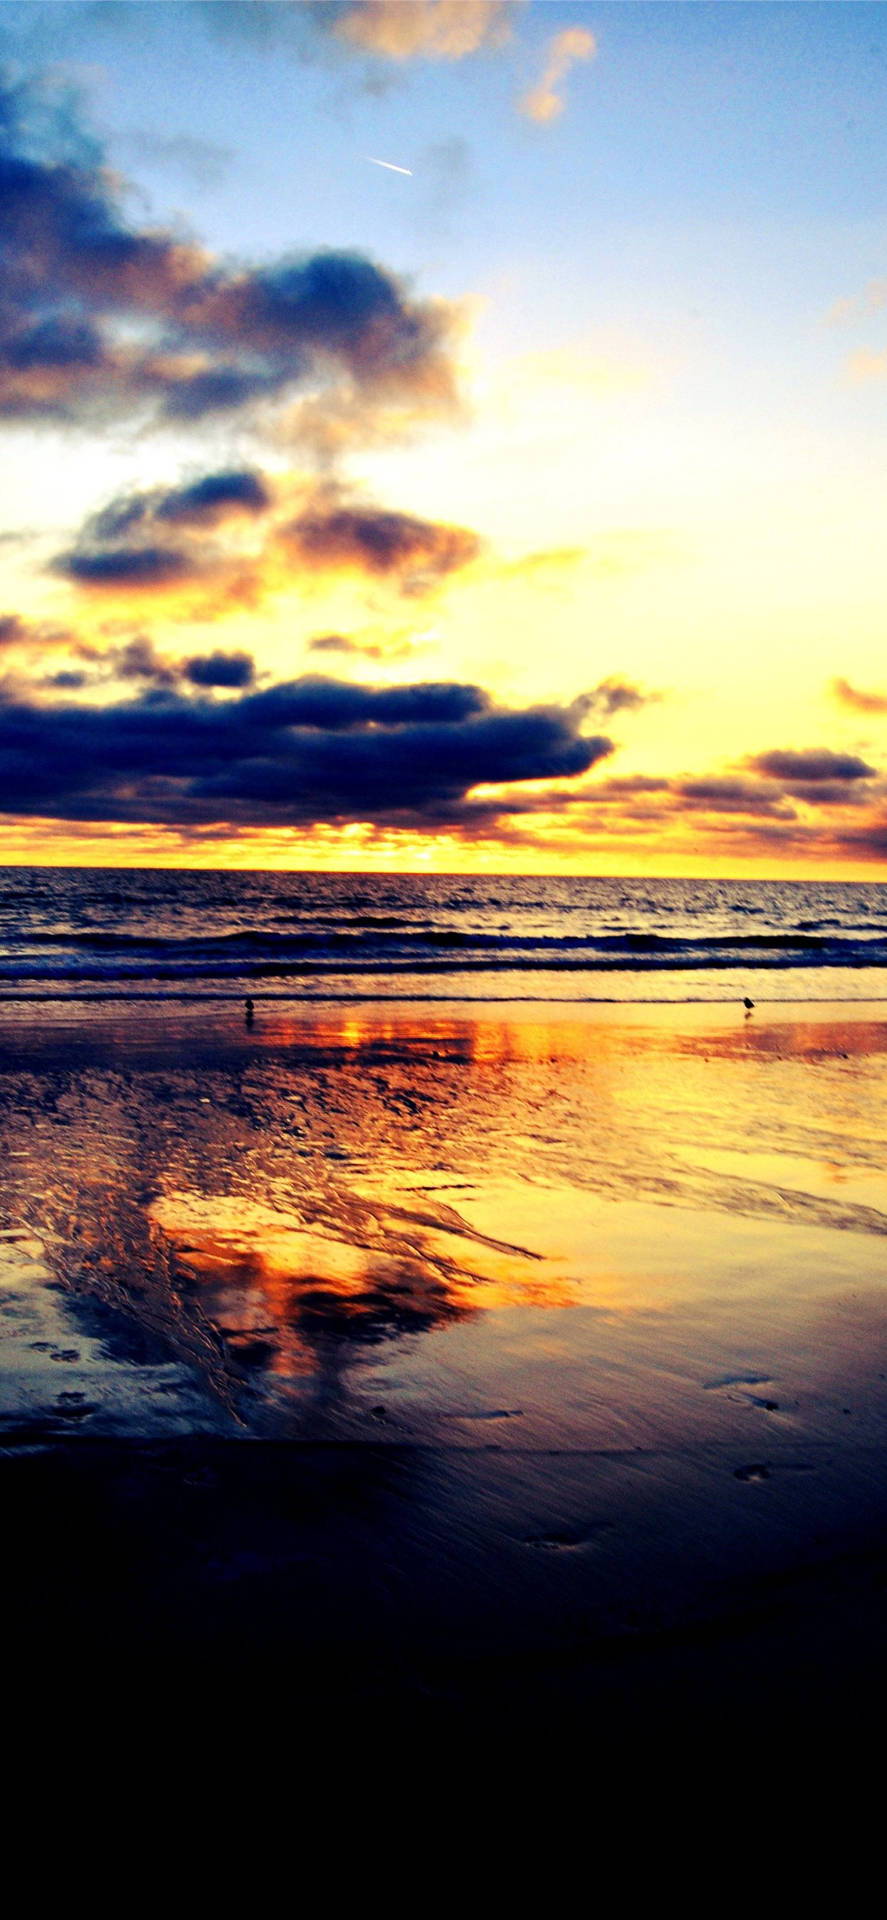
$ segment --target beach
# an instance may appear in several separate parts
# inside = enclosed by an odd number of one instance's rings
[[[776,1710],[861,1723],[883,1703],[884,1469],[887,1458],[884,1110],[887,1016],[883,1002],[742,1005],[314,1004],[257,997],[250,1022],[240,1001],[6,1003],[2,1028],[2,1456],[9,1567],[6,1630],[32,1647],[68,1634],[96,1668],[127,1653],[224,1674],[236,1694],[256,1662],[294,1697],[385,1704],[417,1721],[494,1710],[498,1723],[599,1713],[626,1727],[675,1709],[705,1717]]]

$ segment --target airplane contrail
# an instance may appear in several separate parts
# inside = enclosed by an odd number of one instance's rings
[[[374,164],[389,170],[412,177],[412,170],[380,159],[368,157],[370,164]]]

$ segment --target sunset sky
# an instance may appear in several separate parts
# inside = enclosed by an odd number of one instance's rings
[[[565,4],[549,0],[377,0],[20,4],[0,8],[0,403],[4,419],[0,537],[0,860],[887,878],[887,544],[884,497],[887,454],[887,5]]]

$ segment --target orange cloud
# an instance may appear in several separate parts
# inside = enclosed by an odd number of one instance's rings
[[[871,714],[887,714],[887,695],[855,688],[845,678],[836,677],[831,684],[832,695],[839,703],[849,707],[854,711]]]
[[[469,529],[424,520],[409,514],[379,508],[369,503],[352,501],[336,490],[320,490],[293,522],[282,531],[282,543],[288,552],[308,569],[323,571],[355,570],[365,574],[395,579],[403,592],[422,592],[449,574],[468,565],[480,553],[480,538]]]
[[[876,352],[866,349],[860,349],[850,357],[847,363],[847,373],[853,384],[862,384],[871,381],[878,381],[887,378],[887,351]]]
[[[409,0],[362,0],[362,4],[353,4],[336,20],[334,31],[338,37],[363,52],[402,61],[417,57],[458,60],[484,47],[501,45],[510,33],[508,0]]]
[[[560,116],[564,109],[565,101],[558,88],[575,61],[592,59],[597,50],[594,35],[582,26],[564,29],[549,42],[547,63],[539,84],[518,102],[521,112],[539,124],[546,124]]]
[[[826,316],[826,321],[830,324],[841,324],[880,310],[887,302],[887,279],[872,280],[861,294],[842,297],[834,303]]]

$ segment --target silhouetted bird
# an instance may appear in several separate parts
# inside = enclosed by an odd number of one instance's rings
[[[245,1021],[247,1026],[252,1026],[254,1018],[254,1004],[252,998],[247,996],[245,1002]]]
[[[746,996],[743,1001],[743,1004],[746,1011],[746,1016],[753,1010],[755,1002]]]

